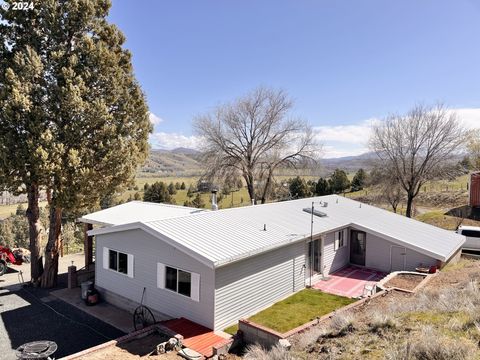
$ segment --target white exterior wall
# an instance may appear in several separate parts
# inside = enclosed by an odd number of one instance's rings
[[[146,287],[144,302],[145,305],[161,313],[174,317],[184,317],[210,328],[214,327],[214,293],[215,275],[214,270],[201,263],[159,239],[154,237],[142,230],[138,229],[96,236],[96,274],[95,281],[97,286],[110,292],[137,303],[141,301],[143,287]],[[161,263],[184,270],[200,274],[200,298],[198,302],[187,297],[166,289],[157,288],[157,263]],[[103,247],[134,255],[133,279],[115,271],[103,268]]]
[[[335,250],[335,232],[327,233],[324,238],[324,251],[323,258],[324,274],[325,276],[336,271],[349,264],[350,250],[349,245],[350,247],[349,240],[350,236],[349,234],[350,230],[348,229],[347,233],[348,233],[347,237],[345,240],[345,246]],[[343,231],[344,229],[338,230]]]
[[[401,270],[415,271],[413,270],[421,264],[427,266],[437,265],[437,260],[428,256],[419,253],[413,250],[407,248],[405,253],[404,247],[399,247],[395,244],[389,241],[374,235],[367,233],[366,236],[366,261],[365,266],[369,268],[380,270],[386,272]],[[403,260],[404,252],[406,255],[406,265],[404,270],[403,267]],[[392,248],[393,254],[392,262],[393,268],[391,268],[390,255],[391,248]]]
[[[295,292],[304,288],[305,284],[305,242],[303,241],[277,249],[237,262],[216,269],[215,280],[215,330],[222,330],[241,319],[252,315]]]

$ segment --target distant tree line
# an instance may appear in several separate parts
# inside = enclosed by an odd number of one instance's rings
[[[329,178],[320,177],[318,181],[306,180],[299,176],[288,180],[287,183],[289,192],[288,197],[293,199],[300,198],[304,198],[314,196],[322,196],[326,195],[344,193],[348,191],[360,191],[367,185],[367,173],[362,169],[358,170],[351,181],[349,180],[346,172],[340,169],[336,169]]]

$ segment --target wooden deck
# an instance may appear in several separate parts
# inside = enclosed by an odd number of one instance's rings
[[[184,337],[183,345],[203,355],[207,358],[213,356],[213,351],[212,347],[215,345],[219,345],[225,343],[226,339],[225,338],[215,334],[213,330],[184,318],[180,318],[163,321],[160,323]]]

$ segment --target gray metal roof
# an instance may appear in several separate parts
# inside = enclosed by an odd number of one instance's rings
[[[135,222],[145,222],[164,219],[179,216],[184,216],[199,212],[206,211],[200,209],[169,204],[135,201],[131,201],[129,202],[88,214],[78,219],[78,221],[86,223],[107,226],[120,225]]]
[[[443,261],[449,259],[461,246],[465,240],[464,236],[368,205],[346,198],[335,195],[319,197],[222,210],[205,212],[155,221],[144,222],[105,229],[92,230],[92,235],[140,227],[164,240],[168,239],[185,251],[214,267],[220,266],[309,237],[310,233],[311,215],[303,210],[315,202],[315,208],[327,216],[314,216],[313,231],[314,235],[332,231],[346,226],[354,226],[398,244]],[[325,207],[320,206],[320,202],[329,204]]]

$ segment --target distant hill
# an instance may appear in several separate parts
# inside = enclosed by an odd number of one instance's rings
[[[158,176],[199,176],[202,172],[202,165],[199,159],[201,154],[199,151],[188,148],[180,147],[172,150],[156,149],[151,151],[150,156],[141,170],[142,173],[155,174]],[[361,168],[368,170],[373,166],[373,161],[377,156],[373,153],[367,153],[356,156],[351,156],[336,158],[329,158],[321,159],[321,166],[323,175],[327,176],[337,168],[340,168],[348,172],[354,172]]]
[[[369,152],[360,155],[354,156],[349,156],[337,158],[329,158],[321,159],[321,166],[323,170],[327,173],[332,173],[337,167],[348,172],[354,172],[361,168],[368,170],[372,168],[377,157],[376,153]]]
[[[189,176],[200,175],[202,171],[199,159],[200,153],[194,149],[182,148],[175,148],[177,149],[169,150],[157,149],[151,150],[150,154],[145,164],[141,169],[141,173],[147,173],[155,174],[159,176]]]

